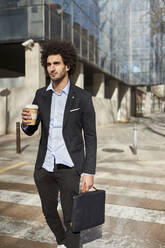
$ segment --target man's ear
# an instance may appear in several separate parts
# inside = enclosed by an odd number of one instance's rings
[[[69,71],[70,70],[70,66],[66,65],[66,71]]]

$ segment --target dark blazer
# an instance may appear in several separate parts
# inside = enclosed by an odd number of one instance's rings
[[[84,172],[85,173],[94,174],[96,166],[96,149],[97,145],[96,136],[95,113],[93,105],[92,100],[91,94],[87,91],[80,88],[70,83],[70,88],[66,104],[64,113],[63,126],[63,135],[66,146],[74,164],[76,170],[80,173]],[[50,115],[52,94],[52,90],[46,91],[46,87],[37,90],[33,103],[39,105],[38,116],[37,121],[35,126],[28,126],[27,130],[22,130],[28,135],[33,135],[38,128],[40,121],[41,123],[41,135],[38,152],[35,168],[40,169],[43,165],[47,149],[48,136],[49,132]]]

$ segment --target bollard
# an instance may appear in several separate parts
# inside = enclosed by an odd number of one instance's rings
[[[20,133],[20,122],[16,122],[16,151],[17,153],[21,153],[21,148]]]
[[[137,127],[135,123],[133,130],[133,150],[134,154],[137,154]]]

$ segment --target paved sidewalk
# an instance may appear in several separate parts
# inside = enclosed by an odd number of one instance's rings
[[[151,248],[165,248],[165,187],[165,180],[164,182],[165,170],[164,154],[165,146],[165,118],[164,114],[155,114],[144,118],[133,118],[127,123],[117,123],[97,128],[98,140],[97,167],[97,172],[95,178],[95,185],[99,188],[106,189],[106,220],[104,225],[93,230],[89,230],[82,233],[84,248]],[[39,198],[33,180],[33,174],[34,164],[38,147],[39,136],[28,137],[21,133],[21,145],[22,153],[16,154],[16,148],[15,135],[0,136],[0,219],[1,223],[0,228],[0,248],[42,248],[55,248],[55,239],[46,225],[41,211]],[[136,125],[137,131],[137,154],[132,153],[133,139],[133,130]]]
[[[153,159],[158,161],[164,159],[165,137],[165,113],[161,114],[154,114],[148,117],[140,118],[132,118],[130,122],[126,123],[120,123],[112,124],[108,126],[98,128],[98,161],[106,161],[109,157],[112,160],[142,160],[144,161]],[[133,154],[130,148],[133,147],[134,141],[134,131],[135,125],[137,130],[137,155]],[[110,148],[109,154],[101,152],[104,148]],[[118,153],[112,150],[110,149],[119,149]],[[120,152],[120,150],[124,150],[124,153]]]
[[[128,160],[132,159],[139,160],[148,160],[157,159],[161,161],[165,144],[165,113],[161,114],[154,114],[148,117],[138,118],[133,118],[127,123],[116,123],[105,126],[97,127],[98,145],[98,162],[104,161],[108,158],[120,160]],[[30,151],[30,158],[34,157],[36,156],[38,141],[39,143],[39,136],[26,136],[21,130],[21,147],[22,151],[21,154],[16,154],[16,143],[15,145],[16,136],[15,134],[3,135],[0,136],[0,145],[1,149],[0,154],[0,160],[5,159],[12,159],[14,163],[14,159],[20,159],[29,155]],[[133,155],[131,148],[134,142],[133,137],[133,130],[136,124],[137,132],[137,155]],[[102,152],[103,149],[109,149],[109,153],[108,151]],[[158,153],[151,154],[152,150]],[[35,149],[30,148],[31,144]]]

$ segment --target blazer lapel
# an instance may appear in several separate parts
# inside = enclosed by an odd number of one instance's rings
[[[49,129],[50,117],[51,106],[52,94],[52,90],[47,90],[49,91],[44,92],[43,96],[44,100],[44,107],[43,105],[44,111],[44,113],[46,125]]]
[[[70,87],[68,97],[66,103],[64,114],[63,124],[63,128],[64,128],[67,122],[67,120],[69,116],[70,112],[68,111],[71,109],[74,102],[76,96],[74,88],[74,85],[72,84],[70,84]]]

